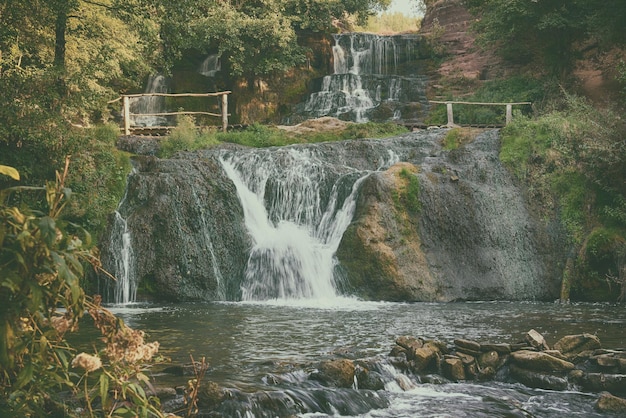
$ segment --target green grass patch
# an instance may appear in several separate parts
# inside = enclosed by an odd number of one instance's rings
[[[199,132],[195,126],[192,119],[188,117],[181,117],[177,126],[170,135],[161,141],[159,154],[160,158],[169,158],[177,152],[185,150],[189,151],[211,147],[221,143],[234,143],[250,147],[262,148],[276,146],[284,146],[299,143],[316,143],[365,138],[384,138],[403,134],[408,132],[406,127],[390,122],[386,123],[375,123],[371,122],[360,124],[347,124],[344,129],[314,132],[298,133],[293,133],[274,127],[258,124],[253,124],[242,130],[226,132],[220,132],[215,129]]]

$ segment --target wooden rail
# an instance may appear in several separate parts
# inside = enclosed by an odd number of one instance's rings
[[[150,93],[123,95],[121,97],[123,104],[124,135],[130,135],[132,129],[131,124],[131,116],[159,116],[190,115],[205,115],[217,117],[221,117],[223,131],[226,132],[228,125],[228,95],[232,91],[222,91],[224,92],[206,93]],[[150,97],[148,96],[181,97],[221,97],[221,113],[204,112],[194,111],[185,111],[171,112],[134,114],[130,112],[130,98]],[[153,126],[154,129],[163,128],[167,128],[160,126]]]
[[[512,105],[531,105],[531,102],[520,102],[498,103],[467,102],[461,101],[430,101],[430,103],[442,104],[446,104],[447,108],[447,126],[451,127],[456,126],[454,122],[453,108],[453,104],[473,105],[506,106],[505,124],[509,124],[512,119]]]

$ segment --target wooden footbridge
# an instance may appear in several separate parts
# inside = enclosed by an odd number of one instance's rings
[[[505,125],[508,125],[512,120],[512,107],[515,105],[531,105],[531,102],[518,102],[496,103],[473,102],[461,101],[429,101],[429,103],[440,104],[445,104],[447,109],[447,125],[445,126],[452,127],[459,126],[454,121],[453,105],[468,105],[491,106],[505,106]]]
[[[222,91],[224,92],[200,93],[150,93],[123,95],[117,99],[108,103],[112,103],[121,100],[123,105],[122,111],[123,129],[124,135],[166,133],[170,131],[174,126],[145,126],[133,125],[134,117],[161,117],[183,115],[203,115],[221,118],[221,128],[226,133],[228,126],[228,96],[232,91]],[[174,112],[138,113],[131,113],[131,99],[144,98],[149,98],[152,97],[172,97],[176,98],[189,97],[217,97],[220,113],[205,111],[186,111],[182,110]]]
[[[145,117],[149,116],[160,117],[183,115],[205,115],[213,117],[217,117],[221,119],[221,128],[225,133],[228,128],[228,96],[232,91],[222,91],[224,92],[202,93],[150,93],[123,95],[109,103],[117,102],[122,99],[123,107],[122,115],[124,135],[139,134],[147,135],[166,134],[175,126],[145,126],[133,125],[132,121],[134,117]],[[512,120],[512,107],[520,105],[531,105],[531,102],[499,102],[493,103],[458,101],[438,101],[432,100],[428,103],[437,104],[445,104],[447,112],[447,127],[467,126],[474,127],[501,127],[509,124]],[[199,111],[186,111],[182,110],[175,112],[143,113],[131,113],[130,108],[131,99],[143,98],[152,96],[175,97],[217,97],[220,113]],[[467,124],[459,125],[454,122],[453,105],[503,106],[505,106],[505,124],[490,124],[486,125],[474,124]],[[428,126],[423,123],[416,123],[404,122],[403,124],[410,128],[427,128]]]

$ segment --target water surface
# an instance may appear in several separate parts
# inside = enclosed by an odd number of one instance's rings
[[[407,335],[441,340],[451,345],[456,337],[488,342],[514,343],[523,340],[525,333],[532,328],[542,333],[550,345],[565,335],[585,333],[596,334],[606,348],[626,347],[626,309],[622,306],[603,304],[570,304],[501,302],[456,303],[452,304],[361,302],[345,298],[330,300],[311,300],[301,303],[234,303],[224,302],[165,305],[137,304],[111,308],[130,325],[147,331],[150,339],[161,342],[161,352],[175,363],[189,363],[190,353],[196,359],[203,357],[211,364],[206,379],[246,393],[283,393],[296,398],[309,397],[336,399],[337,405],[326,411],[312,411],[303,415],[316,417],[337,416],[386,417],[531,416],[541,417],[600,416],[592,407],[598,395],[580,393],[574,387],[571,391],[559,392],[530,389],[515,383],[478,383],[418,384],[419,378],[409,375],[409,390],[402,390],[392,378],[385,386],[385,390],[367,396],[381,397],[384,401],[371,401],[378,407],[363,406],[360,414],[349,413],[360,408],[343,404],[363,401],[363,392],[355,389],[332,389],[313,386],[306,381],[306,376],[320,360],[340,357],[385,359],[398,336]],[[253,416],[271,416],[253,409],[241,412]],[[389,376],[401,373],[390,369]]]

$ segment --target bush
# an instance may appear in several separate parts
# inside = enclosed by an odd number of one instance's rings
[[[78,226],[63,220],[61,214],[72,192],[65,186],[70,161],[66,158],[65,171],[43,188],[21,186],[0,191],[0,263],[2,270],[0,281],[0,416],[79,416],[82,409],[90,415],[127,416],[162,416],[158,403],[146,396],[144,388],[147,378],[140,371],[141,363],[150,360],[158,350],[158,343],[144,343],[142,332],[131,329],[99,305],[99,298],[89,299],[81,286],[87,264],[98,268],[99,262],[91,245],[90,235]],[[101,332],[105,346],[94,354],[82,353],[76,355],[76,350],[67,342],[66,335],[78,328],[78,323],[85,311],[89,312],[96,326]],[[8,204],[8,195],[19,190],[26,192],[42,190],[46,195],[47,209],[45,213]]]

